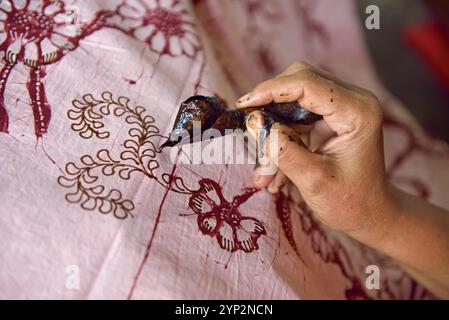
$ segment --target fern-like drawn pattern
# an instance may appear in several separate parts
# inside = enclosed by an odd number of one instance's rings
[[[156,170],[160,167],[156,156],[161,152],[153,140],[162,137],[153,117],[146,114],[144,107],[138,106],[130,107],[128,98],[121,96],[114,100],[112,92],[104,91],[99,99],[90,94],[85,94],[80,100],[76,99],[72,102],[72,107],[67,114],[72,123],[71,128],[85,139],[97,138],[106,139],[110,137],[110,132],[105,129],[104,118],[108,116],[122,117],[129,126],[128,137],[124,142],[119,156],[115,160],[107,149],[101,149],[94,155],[83,155],[80,159],[80,165],[70,161],[65,167],[66,175],[58,177],[58,183],[64,187],[73,190],[66,195],[66,200],[72,203],[79,203],[84,210],[98,210],[104,214],[112,213],[116,218],[125,219],[133,214],[134,204],[129,199],[124,199],[122,193],[116,189],[107,190],[105,186],[97,182],[100,175],[107,177],[116,176],[124,180],[130,180],[132,172],[143,174],[172,191],[184,194],[191,194],[196,191],[186,186],[182,178],[163,173],[157,177]]]

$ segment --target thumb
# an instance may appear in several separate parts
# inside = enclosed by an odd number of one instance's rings
[[[319,173],[325,171],[325,160],[322,155],[314,153],[308,149],[301,140],[298,134],[293,129],[279,123],[274,123],[271,128],[269,135],[265,144],[265,150],[269,157],[284,174],[299,188],[311,182],[311,178],[320,176]]]

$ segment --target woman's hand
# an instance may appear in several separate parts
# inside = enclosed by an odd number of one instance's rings
[[[379,103],[375,96],[367,91],[339,80],[327,73],[301,62],[293,64],[277,77],[261,83],[251,92],[238,100],[236,107],[254,107],[273,102],[289,102],[297,100],[304,108],[323,116],[323,120],[307,129],[311,138],[303,141],[308,144],[308,148],[298,139],[296,131],[279,123],[273,124],[271,132],[264,144],[265,151],[280,170],[273,176],[261,176],[257,168],[254,175],[254,182],[259,187],[268,186],[268,191],[277,192],[286,175],[296,185],[304,199],[321,221],[331,227],[345,232],[353,238],[390,256],[403,266],[405,270],[437,295],[449,298],[449,212],[399,190],[388,183],[385,172],[382,131],[382,115]],[[247,129],[257,137],[264,120],[261,112],[255,110],[247,119]],[[278,134],[275,140],[274,128]]]
[[[282,125],[275,125],[279,132],[277,145],[270,143],[271,134],[265,142],[266,151],[270,158],[282,170],[274,176],[261,176],[256,168],[254,176],[255,184],[259,187],[269,186],[268,190],[276,192],[284,174],[297,186],[304,199],[321,221],[333,228],[350,233],[369,233],[374,227],[385,223],[386,219],[394,218],[382,214],[381,206],[388,202],[387,184],[385,174],[382,134],[382,115],[378,100],[369,92],[345,83],[322,71],[316,69],[306,64],[297,62],[288,67],[282,74],[275,78],[261,83],[251,92],[238,100],[237,107],[257,106],[272,102],[290,102],[296,100],[305,108],[323,116],[323,120],[316,124],[310,133],[312,139],[310,147],[314,152],[297,142],[292,129]],[[249,118],[247,127],[257,136],[257,131],[262,125],[262,119],[256,110]]]

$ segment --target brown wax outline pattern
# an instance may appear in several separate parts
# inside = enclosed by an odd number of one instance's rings
[[[134,203],[130,200],[124,198],[122,192],[116,188],[108,189],[104,185],[97,182],[100,175],[107,176],[117,176],[124,180],[130,180],[132,173],[140,173],[153,180],[171,191],[182,194],[191,194],[198,190],[187,187],[181,177],[171,177],[170,173],[162,173],[159,177],[155,171],[160,167],[157,155],[161,152],[153,139],[164,137],[155,123],[155,118],[147,113],[145,108],[141,106],[130,106],[129,98],[122,96],[115,99],[110,91],[104,91],[99,98],[95,98],[91,93],[84,94],[81,99],[74,99],[71,107],[66,114],[72,122],[71,129],[84,139],[96,138],[101,139],[106,139],[110,137],[110,132],[106,129],[103,121],[105,117],[110,116],[121,118],[129,125],[128,137],[124,142],[119,157],[114,158],[108,149],[100,149],[93,155],[86,154],[80,157],[79,163],[71,161],[66,164],[64,170],[66,174],[57,178],[58,184],[70,190],[64,198],[71,203],[79,203],[82,208],[89,211],[97,210],[104,215],[112,213],[115,218],[122,219],[133,217]]]

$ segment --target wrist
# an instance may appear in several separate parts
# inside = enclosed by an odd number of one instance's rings
[[[369,200],[367,200],[367,205],[366,212],[364,214],[365,220],[361,228],[347,233],[352,237],[362,243],[383,252],[385,252],[394,236],[401,217],[400,203],[401,193],[396,187],[387,182],[380,192],[372,194]]]

